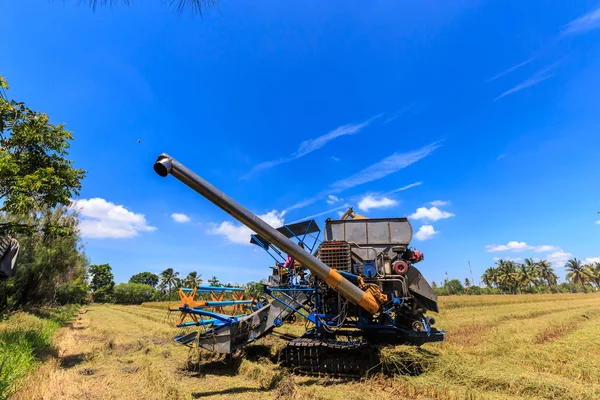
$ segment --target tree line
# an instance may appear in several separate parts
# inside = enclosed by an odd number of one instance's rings
[[[438,295],[471,294],[509,294],[532,293],[574,293],[596,291],[600,290],[600,262],[592,262],[585,264],[576,258],[568,260],[564,267],[566,274],[566,281],[558,284],[559,278],[550,262],[546,260],[535,261],[529,258],[520,263],[510,260],[498,259],[494,266],[487,268],[481,277],[481,281],[485,286],[475,286],[466,278],[463,285],[459,279],[446,280],[438,286],[434,281],[432,286]]]

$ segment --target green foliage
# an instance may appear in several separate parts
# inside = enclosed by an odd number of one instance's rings
[[[173,287],[177,287],[180,285],[179,272],[175,272],[172,268],[168,268],[162,272],[160,278],[160,286],[163,292],[167,294],[167,298],[173,298]]]
[[[121,304],[140,304],[149,301],[156,300],[157,296],[157,291],[152,286],[136,283],[122,283],[114,287],[114,294],[115,302]]]
[[[30,232],[30,227],[26,217],[32,213],[53,208],[59,205],[68,206],[72,197],[78,194],[85,174],[84,170],[74,168],[72,161],[66,159],[70,142],[73,138],[70,132],[64,129],[63,125],[53,125],[46,114],[31,110],[23,103],[0,96],[0,198],[3,202],[1,210],[12,215],[24,216],[23,220],[6,221],[0,225],[0,234],[10,233],[14,234]],[[6,81],[0,76],[0,89],[9,89]]]
[[[57,287],[56,296],[56,300],[58,304],[62,305],[73,304],[77,304],[81,305],[87,302],[89,298],[89,286],[86,281],[84,277],[76,277],[73,281],[64,283]]]
[[[219,280],[216,276],[213,276],[212,278],[208,280],[208,283],[212,286],[222,286],[221,282]]]
[[[112,302],[113,300],[115,282],[112,270],[109,264],[101,264],[99,265],[91,265],[89,268],[89,272],[92,277],[91,284],[91,288],[93,291],[93,298],[95,302]]]
[[[457,279],[446,281],[443,288],[447,290],[449,295],[453,295],[460,294],[464,293],[464,288],[460,281]]]
[[[202,283],[201,275],[196,272],[192,272],[188,274],[188,275],[183,281],[183,286],[190,288],[194,288]]]
[[[39,311],[36,316],[20,312],[13,315],[5,321],[0,323],[0,400],[9,399],[18,386],[18,381],[33,369],[41,361],[42,355],[52,349],[52,340],[55,332],[73,317],[78,309],[75,305],[70,307],[58,308]]]
[[[158,275],[148,272],[143,272],[134,275],[130,278],[129,283],[135,283],[142,284],[150,286],[154,288],[158,285],[159,279]]]
[[[55,305],[57,301],[81,302],[65,295],[69,292],[73,295],[77,292],[87,291],[86,274],[87,259],[82,250],[77,228],[78,221],[76,214],[71,213],[62,205],[51,211],[47,210],[27,216],[17,218],[29,226],[30,234],[15,236],[19,241],[21,249],[18,261],[16,275],[0,285],[0,311],[19,307],[44,306]],[[14,221],[13,217],[0,217],[0,222]],[[70,282],[75,282],[68,287],[62,286]],[[62,300],[58,299],[58,295],[62,296]],[[80,285],[76,289],[73,285]]]
[[[246,292],[250,298],[257,298],[260,296],[264,295],[264,285],[258,282],[248,282],[246,285]]]

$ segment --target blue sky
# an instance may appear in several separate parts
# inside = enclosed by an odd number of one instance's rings
[[[385,1],[331,2],[310,8],[305,2],[221,1],[219,9],[203,17],[179,16],[151,1],[93,11],[72,1],[3,1],[0,34],[3,38],[0,72],[11,84],[9,95],[49,114],[55,123],[64,122],[75,136],[70,154],[76,165],[88,171],[79,201],[86,250],[93,263],[110,263],[119,282],[139,271],[159,272],[168,267],[240,283],[267,277],[270,258],[261,250],[245,243],[248,233],[221,211],[173,178],[161,179],[151,169],[158,154],[166,151],[273,225],[315,215],[322,226],[326,216],[337,217],[347,204],[369,217],[410,216],[415,236],[412,244],[426,255],[419,268],[429,280],[470,277],[469,260],[476,280],[496,257],[551,259],[562,276],[562,263],[572,255],[584,260],[600,257],[600,189],[597,178],[600,137],[600,4],[596,1],[534,3],[497,1],[411,2]]]

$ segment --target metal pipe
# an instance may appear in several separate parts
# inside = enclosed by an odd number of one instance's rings
[[[371,314],[377,313],[380,307],[378,303],[370,292],[365,292],[338,273],[336,269],[331,269],[321,261],[308,253],[257,216],[246,209],[215,187],[179,162],[166,154],[161,154],[154,165],[154,169],[157,174],[163,177],[171,174],[185,184],[243,224],[255,232],[261,235],[286,253],[292,256],[352,303],[357,304]]]

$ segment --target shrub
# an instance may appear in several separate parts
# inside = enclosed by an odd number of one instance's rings
[[[157,291],[152,287],[148,285],[135,283],[122,283],[114,287],[114,294],[115,302],[121,304],[140,304],[143,302],[153,301],[157,296]]]

